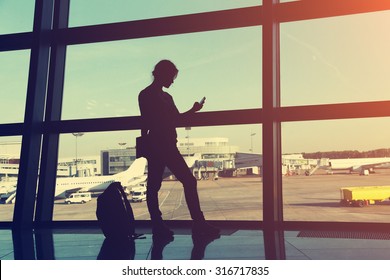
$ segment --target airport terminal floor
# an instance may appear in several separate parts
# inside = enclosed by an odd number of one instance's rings
[[[168,260],[261,260],[268,259],[265,248],[265,232],[258,229],[223,227],[220,237],[216,238],[192,236],[190,226],[170,227],[176,232],[172,240],[162,240],[154,238],[149,227],[137,227],[137,233],[143,233],[143,238],[134,241],[114,242],[106,239],[98,227],[88,227],[45,229],[17,232],[6,229],[0,229],[0,260],[24,259],[31,260],[37,259],[50,260],[155,260],[163,259]],[[300,231],[284,231],[280,233],[284,242],[284,254],[283,259],[292,260],[390,260],[390,234],[386,232],[367,232],[313,231],[304,230]]]

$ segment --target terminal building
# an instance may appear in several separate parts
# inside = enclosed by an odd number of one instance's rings
[[[240,152],[240,147],[235,145],[231,145],[228,138],[220,137],[211,137],[207,138],[179,138],[177,144],[178,149],[186,161],[194,176],[198,179],[209,179],[218,178],[218,176],[229,177],[240,175],[251,175],[253,174],[261,176],[262,164],[262,155],[258,154]],[[101,175],[112,175],[125,170],[129,167],[136,158],[136,147],[128,147],[119,149],[109,149],[101,151]],[[176,179],[169,172],[169,170],[166,170],[167,179]]]
[[[57,166],[57,177],[80,177],[97,176],[102,175],[101,168],[101,157],[97,155],[95,156],[89,156],[76,158],[74,157],[59,158]],[[20,159],[21,141],[11,141],[9,142],[4,142],[0,143],[0,180],[6,180],[10,179],[17,178],[19,170]]]
[[[239,150],[239,146],[230,145],[228,138],[215,137],[211,138],[184,138],[178,139],[177,145],[180,152],[184,157],[195,157],[195,163],[192,169],[194,176],[199,179],[204,179],[217,177],[221,173],[225,172],[227,170],[231,170],[235,168],[235,159],[236,155]]]
[[[98,176],[102,175],[101,170],[101,160],[100,156],[89,156],[83,157],[77,159],[73,158],[60,158],[58,163],[57,170],[57,177],[81,177]]]
[[[135,147],[126,147],[128,148],[114,149],[110,149],[104,150],[100,152],[101,165],[100,169],[102,175],[112,175],[121,172],[125,170],[135,161],[136,157],[136,151]]]
[[[178,139],[177,145],[180,152],[193,172],[194,176],[200,179],[203,178],[215,177],[219,171],[234,169],[235,165],[235,158],[239,148],[238,146],[230,145],[228,138],[213,137],[211,138],[186,138]],[[111,175],[126,170],[136,158],[136,151],[135,147],[126,147],[128,148],[116,149],[109,149],[101,151],[101,175]]]
[[[230,170],[235,168],[235,159],[239,150],[239,146],[230,145],[228,138],[212,137],[214,138],[204,138],[178,139],[177,147],[194,173],[198,178],[203,177],[215,176],[218,171]],[[57,170],[57,177],[80,177],[106,175],[112,175],[126,170],[136,159],[136,147],[128,147],[126,148],[101,150],[100,155],[92,156],[80,156],[77,160],[73,157],[59,158]],[[7,142],[0,144],[0,176],[4,176],[17,177],[19,167],[21,142]]]

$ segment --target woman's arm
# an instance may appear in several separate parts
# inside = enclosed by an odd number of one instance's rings
[[[185,117],[190,115],[202,109],[203,108],[203,104],[198,103],[200,102],[196,102],[192,105],[194,106],[189,110],[183,113],[180,114]]]

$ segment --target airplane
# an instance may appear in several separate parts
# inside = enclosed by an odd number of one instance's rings
[[[66,198],[70,194],[74,192],[102,192],[114,181],[120,182],[124,188],[128,190],[133,186],[136,186],[146,181],[148,175],[145,175],[145,171],[147,160],[144,158],[137,158],[127,170],[113,175],[105,176],[81,177],[57,178],[56,182],[55,195],[56,199]],[[16,195],[16,190],[17,180],[10,182],[2,182],[0,186],[0,196],[5,203],[13,203]]]
[[[105,176],[81,177],[61,178],[57,178],[56,185],[55,194],[55,198],[66,198],[68,194],[75,192],[101,192],[105,190],[112,182],[120,182],[125,189],[129,189],[133,186],[135,186],[146,181],[147,177],[145,174],[145,169],[147,161],[145,158],[137,158],[133,163],[128,169],[122,172],[113,175]]]
[[[346,171],[350,173],[354,173],[355,172],[360,174],[365,175],[369,173],[374,173],[374,168],[380,168],[378,167],[387,168],[390,163],[390,158],[351,158],[349,159],[329,159],[327,168],[330,173],[334,171]]]

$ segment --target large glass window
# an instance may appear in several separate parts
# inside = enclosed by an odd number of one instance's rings
[[[20,51],[0,52],[0,92],[2,108],[0,111],[0,123],[8,123],[23,122],[26,98],[29,65],[30,51],[24,50]]]
[[[181,0],[170,0],[166,1],[152,0],[142,1],[144,0],[134,0],[130,1],[122,0],[109,1],[99,0],[72,0],[70,8],[70,26],[90,25],[117,22],[172,16],[196,13],[222,10],[262,5],[262,0],[247,0],[243,1],[225,0],[219,0],[209,1],[205,0],[187,1],[184,6]]]
[[[70,120],[132,116],[139,116],[138,93],[151,83],[153,66],[161,59],[171,59],[179,69],[179,76],[168,90],[181,112],[190,108],[194,101],[207,97],[203,112],[262,108],[262,55],[279,54],[278,50],[269,48],[262,52],[262,25],[173,35],[155,34],[151,38],[133,39],[122,37],[112,41],[67,46],[63,101],[61,111],[61,120]],[[387,222],[389,198],[386,194],[390,163],[387,144],[389,137],[386,130],[389,118],[369,118],[371,119],[300,121],[282,123],[282,157],[284,216],[285,221],[310,221]],[[390,81],[388,75],[390,62],[389,11],[374,12],[282,23],[280,27],[280,57],[274,57],[280,64],[281,106],[291,106],[380,101],[389,101]],[[197,179],[201,201],[207,220],[262,220],[262,138],[261,125],[230,125],[227,119],[224,126],[178,128],[178,147]],[[126,171],[135,161],[135,140],[140,131],[78,133],[60,134],[54,220],[95,220],[96,197],[104,188],[94,188],[110,182],[116,175]],[[81,26],[149,19],[256,6],[262,5],[262,0],[230,1],[187,1],[185,6],[177,0],[161,1],[89,1],[71,0],[70,5],[70,30],[65,31],[66,41],[75,43],[85,30]],[[0,120],[13,136],[23,122],[28,79],[30,50],[0,52],[0,76],[2,103]],[[8,221],[12,219],[17,172],[19,165],[21,136],[0,138],[1,220]],[[21,32],[32,32],[35,1],[6,1],[0,1],[0,35]],[[181,184],[168,172],[159,196],[164,219],[190,220]],[[380,197],[352,198],[345,202],[347,192],[369,191],[368,187],[381,187]],[[150,218],[145,203],[133,203],[136,218],[141,220]],[[54,134],[56,127],[46,123],[31,132],[39,138],[47,127]],[[66,201],[79,192],[92,194],[88,201]],[[24,36],[16,35],[12,49],[24,48],[26,42],[19,42]],[[144,185],[125,185],[131,201],[133,189]],[[265,114],[279,120],[278,110]],[[293,0],[281,0],[282,5],[288,8]],[[308,15],[303,8],[299,13],[303,18]],[[36,34],[30,34],[32,40],[39,39]],[[265,69],[267,78],[273,69]],[[271,149],[274,143],[267,143],[266,149]],[[210,119],[220,114],[209,114]],[[84,123],[75,121],[78,127]]]
[[[1,137],[0,140],[0,221],[12,221],[13,217],[14,206],[16,194],[16,189],[19,167],[20,159],[21,141],[21,137]]]
[[[283,123],[283,181],[284,219],[288,221],[321,221],[344,222],[388,222],[389,218],[390,192],[390,154],[389,143],[390,135],[384,128],[388,126],[389,118],[367,119]]]
[[[0,34],[6,34],[22,32],[27,32],[32,31],[33,27],[34,6],[35,2],[34,0],[2,0],[0,3]]]
[[[390,38],[387,31],[390,27],[390,11],[380,12],[329,18],[285,23],[281,25],[281,102],[285,106],[352,102],[389,100],[390,82],[388,76],[390,61],[388,53],[390,46]]]
[[[239,126],[178,128],[178,148],[194,175],[198,180],[198,189],[202,208],[207,218],[213,220],[262,220],[262,194],[261,171],[262,164],[261,151],[261,125],[243,125]],[[117,180],[134,163],[135,149],[135,137],[139,135],[139,131],[121,132],[87,133],[64,134],[60,136],[60,145],[54,211],[54,220],[96,220],[96,198],[113,180]],[[170,172],[166,170],[161,191],[159,192],[160,206],[166,220],[190,220],[189,213],[187,209],[182,186]],[[149,220],[149,214],[145,201],[145,181],[147,177],[146,159],[142,164],[145,168],[145,176],[133,173],[124,175],[128,177],[119,180],[125,182],[130,179],[135,179],[130,183],[123,183],[137,220]],[[91,198],[82,199],[75,197],[81,193],[91,193]],[[206,145],[214,142],[215,146]]]
[[[174,83],[167,91],[174,96],[176,104],[180,111],[187,111],[195,101],[199,101],[202,97],[206,97],[205,111],[232,109],[255,108],[261,107],[261,28],[256,27],[241,29],[209,32],[154,38],[72,46],[68,46],[66,68],[62,119],[90,118],[139,115],[138,102],[138,93],[151,83],[154,65],[161,59],[170,59],[176,64],[179,70],[178,76]]]

